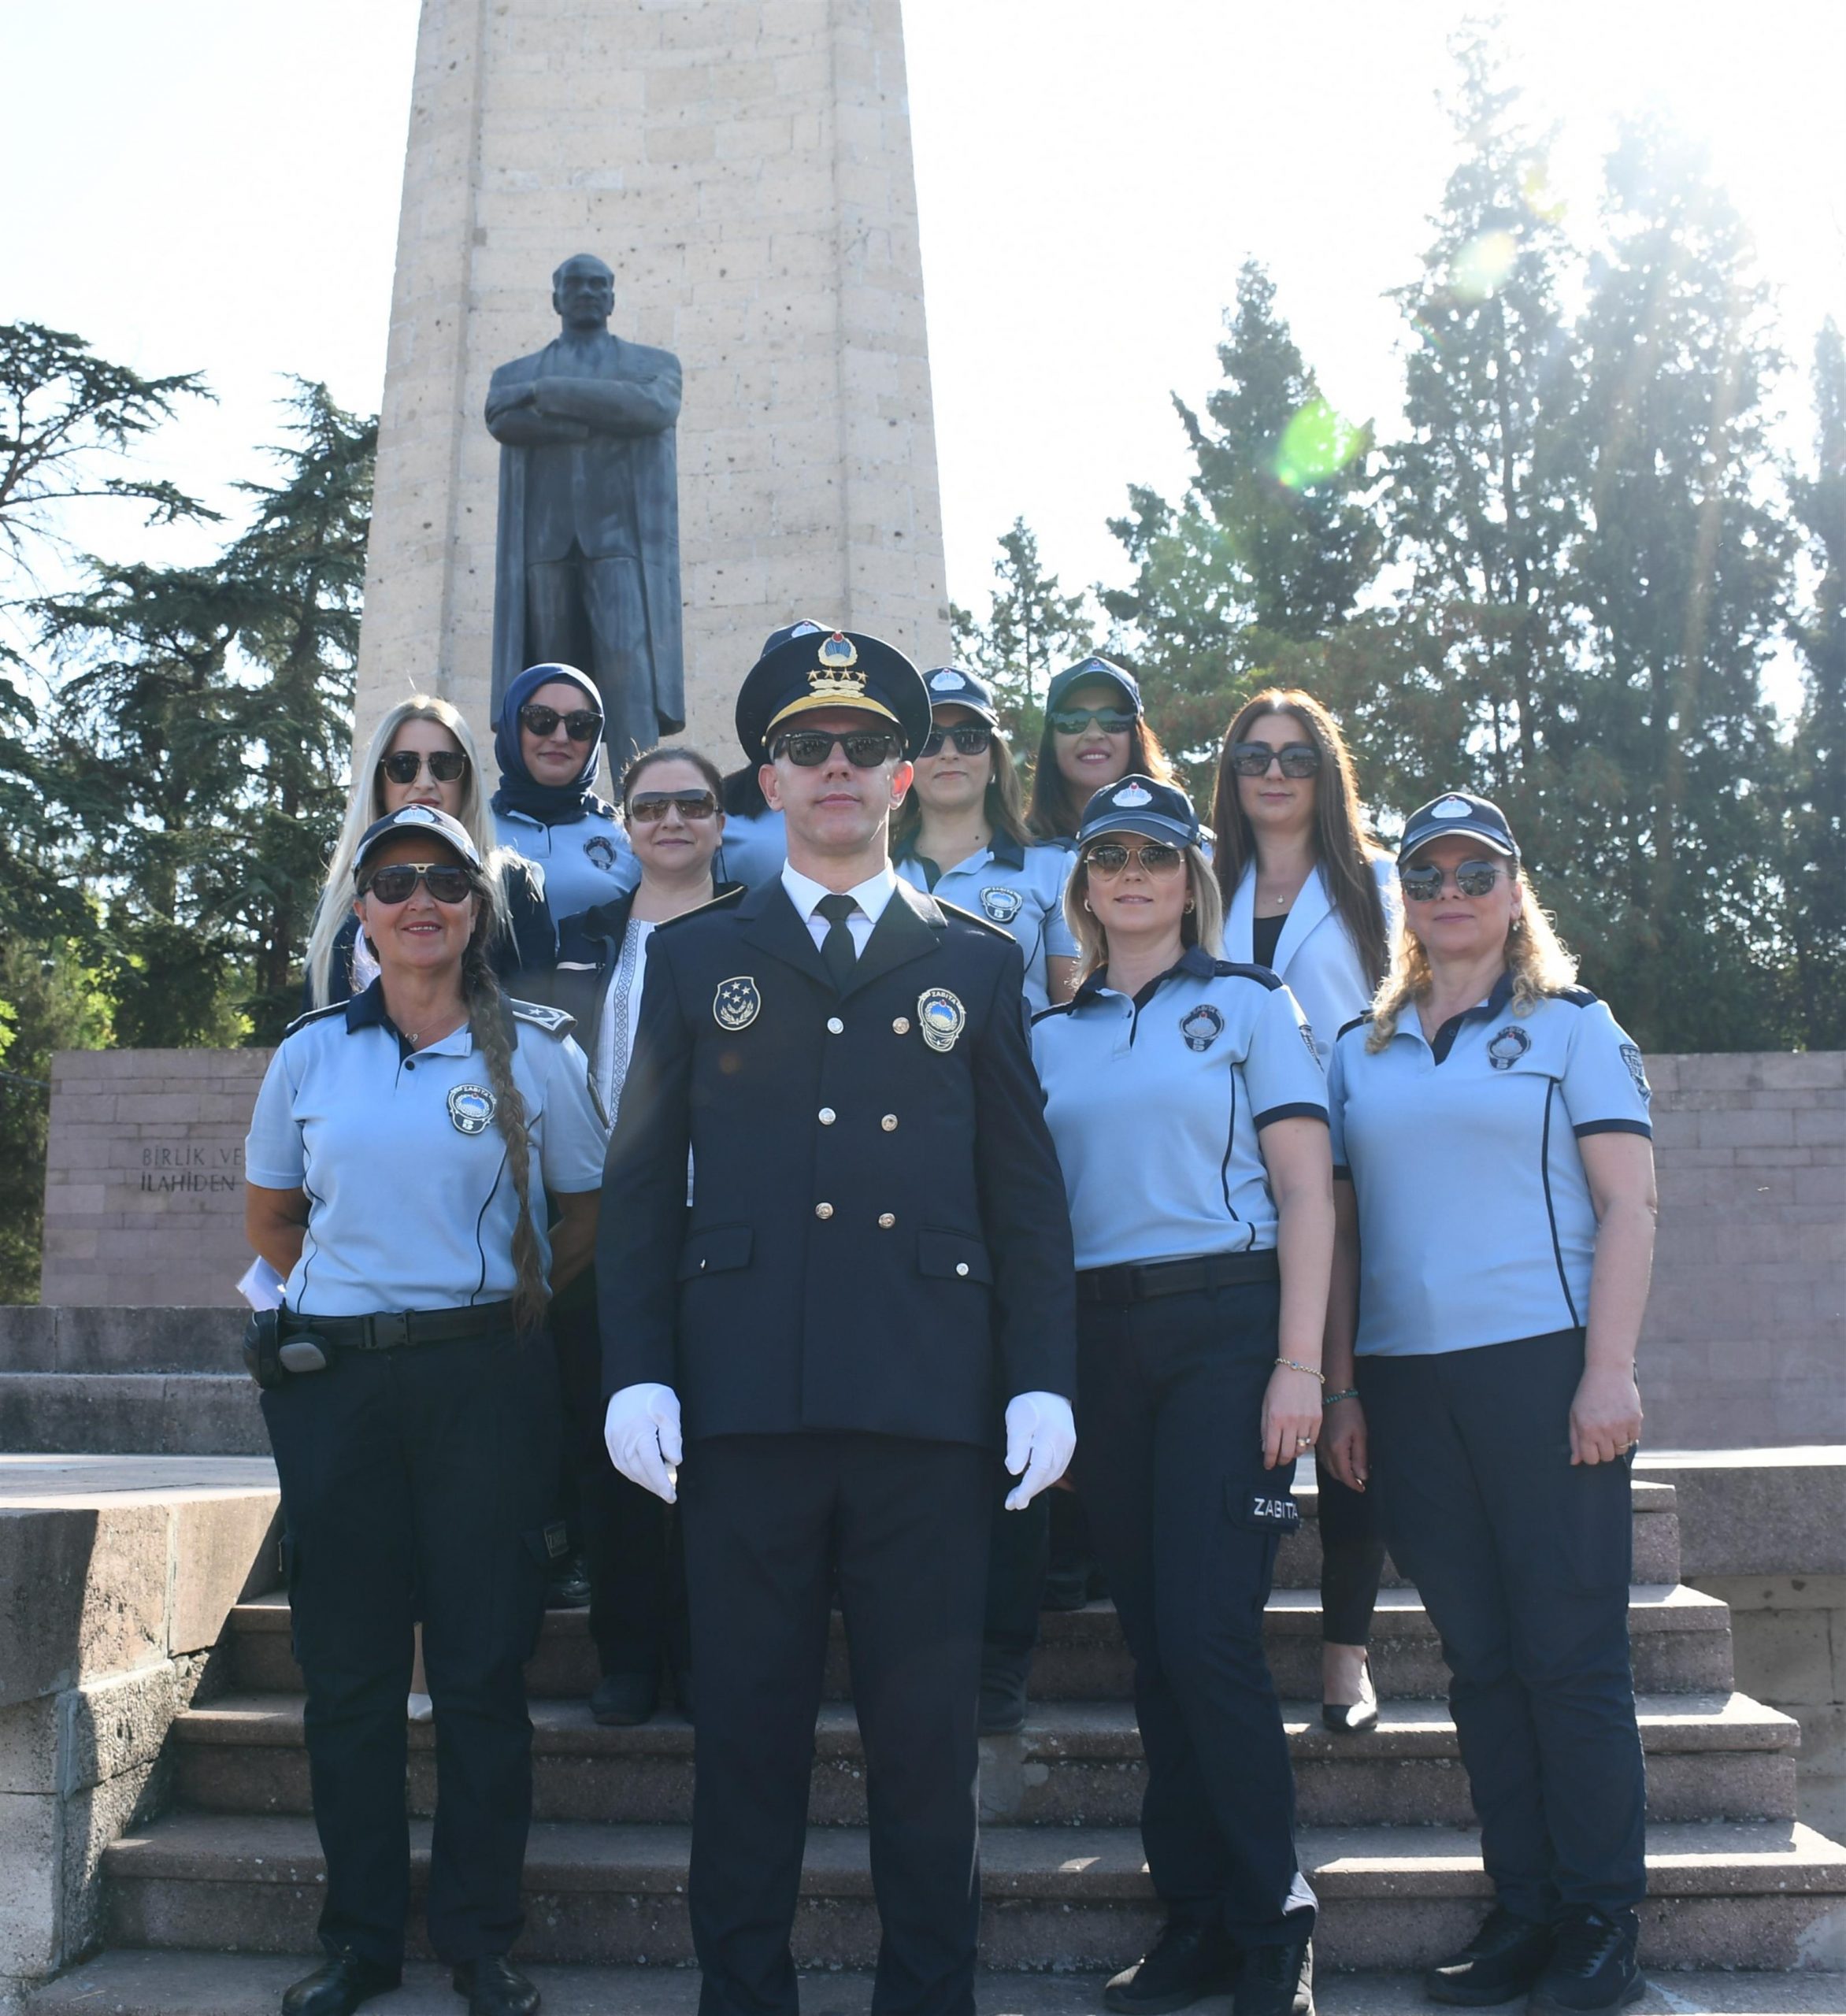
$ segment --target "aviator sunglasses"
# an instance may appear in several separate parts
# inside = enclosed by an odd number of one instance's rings
[[[457,865],[432,863],[399,863],[379,868],[358,883],[358,893],[370,895],[384,906],[395,907],[410,900],[418,882],[421,881],[436,902],[451,906],[465,903],[476,891],[469,869]]]
[[[990,748],[994,729],[986,724],[976,723],[957,725],[951,728],[933,727],[926,737],[918,754],[924,758],[938,756],[947,740],[951,739],[958,752],[967,757],[982,753]]]
[[[814,729],[791,732],[778,738],[769,751],[773,761],[785,757],[799,767],[818,767],[828,760],[836,746],[843,748],[849,764],[858,769],[874,769],[901,752],[890,734],[880,731],[862,731],[843,734]]]
[[[714,817],[718,809],[717,799],[709,790],[688,789],[675,791],[665,791],[637,793],[628,802],[627,810],[631,822],[651,824],[664,821],[669,810],[676,808],[687,821]]]
[[[1086,868],[1105,878],[1113,878],[1125,871],[1132,858],[1149,875],[1168,875],[1184,864],[1184,850],[1170,843],[1157,840],[1147,840],[1135,850],[1116,842],[1100,842],[1085,850],[1081,858]]]
[[[522,725],[539,739],[550,738],[562,721],[570,741],[585,744],[595,739],[602,729],[602,714],[591,709],[575,710],[565,713],[544,705],[531,704],[521,707],[518,717]]]
[[[460,779],[467,767],[467,757],[458,751],[439,751],[427,754],[413,750],[395,751],[383,758],[380,766],[390,781],[402,787],[413,784],[426,764],[432,780],[439,783],[454,783]]]
[[[1398,876],[1405,897],[1421,903],[1433,901],[1440,895],[1446,878],[1445,871],[1436,865],[1426,864],[1400,868]],[[1466,861],[1456,866],[1452,878],[1457,893],[1466,897],[1476,898],[1487,895],[1494,888],[1502,872],[1500,865],[1482,861]]]
[[[1049,718],[1055,732],[1066,736],[1080,736],[1092,724],[1107,734],[1125,734],[1132,731],[1137,719],[1136,713],[1116,709],[1063,709],[1053,711]]]
[[[1277,748],[1261,741],[1234,744],[1230,753],[1230,766],[1236,775],[1250,779],[1266,776],[1272,762],[1277,764],[1284,777],[1299,780],[1314,775],[1321,766],[1320,752],[1312,743],[1292,743]]]

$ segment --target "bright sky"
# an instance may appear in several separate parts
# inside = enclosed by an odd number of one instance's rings
[[[906,32],[951,593],[984,607],[995,536],[1023,513],[1069,586],[1121,573],[1105,524],[1134,480],[1177,490],[1185,463],[1169,391],[1200,400],[1214,380],[1220,316],[1247,256],[1268,264],[1297,338],[1335,404],[1392,432],[1399,396],[1399,319],[1384,291],[1410,279],[1455,152],[1438,96],[1452,81],[1445,44],[1469,9],[1452,0],[909,0]],[[262,468],[252,445],[272,435],[282,373],[324,377],[347,405],[371,411],[380,400],[417,0],[65,0],[58,6],[0,6],[0,69],[13,81],[0,150],[0,316],[68,328],[146,372],[202,369],[221,402],[190,415],[152,459],[198,489]],[[1586,231],[1593,225],[1599,166],[1619,113],[1656,96],[1686,130],[1707,139],[1780,295],[1785,344],[1803,372],[1822,316],[1846,316],[1846,148],[1839,121],[1846,6],[1821,0],[1511,0],[1506,39],[1535,120],[1562,124],[1554,181]],[[1787,386],[1789,447],[1804,454],[1809,432],[1800,372]]]

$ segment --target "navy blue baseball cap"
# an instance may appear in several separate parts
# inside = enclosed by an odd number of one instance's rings
[[[1129,710],[1138,716],[1144,712],[1141,693],[1135,677],[1121,666],[1106,658],[1094,654],[1053,676],[1047,689],[1045,706],[1047,715],[1062,706],[1066,695],[1081,684],[1096,680],[1113,683],[1122,694]]]
[[[951,664],[930,669],[923,675],[932,706],[952,705],[964,706],[992,725],[997,724],[998,714],[988,687],[973,673],[962,665]]]
[[[794,625],[796,632],[759,659],[744,680],[736,702],[735,719],[738,737],[747,756],[759,762],[766,757],[770,737],[779,727],[798,724],[803,713],[825,709],[854,709],[888,720],[900,731],[906,758],[914,758],[931,728],[930,702],[922,677],[910,660],[895,647],[869,635],[837,631],[802,632]]]
[[[1203,829],[1189,796],[1182,790],[1141,775],[1130,774],[1094,794],[1085,808],[1077,836],[1078,848],[1106,833],[1130,832],[1184,847],[1198,845]]]
[[[1437,839],[1458,835],[1479,839],[1494,850],[1517,862],[1519,853],[1507,818],[1498,806],[1488,799],[1463,791],[1451,791],[1436,798],[1413,813],[1407,821],[1396,857],[1401,867],[1422,847]]]
[[[465,827],[450,815],[433,806],[419,803],[405,806],[372,823],[361,835],[355,850],[353,867],[355,879],[371,854],[385,841],[405,832],[437,839],[448,846],[465,864],[478,868],[482,865],[480,853]]]

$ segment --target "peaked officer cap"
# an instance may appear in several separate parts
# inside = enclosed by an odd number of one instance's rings
[[[744,754],[753,760],[764,760],[773,732],[809,712],[851,708],[886,719],[900,729],[906,756],[914,757],[931,728],[930,699],[921,674],[906,655],[882,640],[862,633],[837,632],[793,635],[758,660],[744,680],[736,706],[736,727]]]

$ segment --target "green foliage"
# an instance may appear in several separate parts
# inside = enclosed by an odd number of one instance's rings
[[[1058,577],[1042,568],[1036,538],[1022,519],[1000,537],[993,570],[997,583],[984,623],[960,607],[951,608],[952,632],[958,658],[990,683],[998,710],[1016,749],[1034,747],[1043,725],[1043,695],[1052,675],[1094,649],[1095,634],[1084,595],[1066,595]]]

